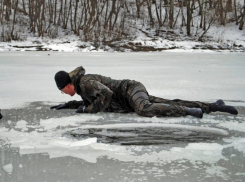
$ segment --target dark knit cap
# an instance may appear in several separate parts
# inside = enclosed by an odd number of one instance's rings
[[[59,90],[63,89],[64,87],[71,83],[71,81],[70,77],[68,73],[64,71],[60,71],[55,74],[55,78],[56,84]]]

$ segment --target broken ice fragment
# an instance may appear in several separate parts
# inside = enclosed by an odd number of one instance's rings
[[[6,172],[11,173],[12,173],[13,169],[13,166],[11,162],[10,164],[3,166],[3,168]]]
[[[89,145],[97,142],[97,138],[91,138],[83,140],[79,141],[73,142],[69,145],[72,147],[77,147]]]

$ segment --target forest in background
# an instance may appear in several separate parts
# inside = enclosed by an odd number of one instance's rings
[[[156,36],[163,30],[176,30],[181,31],[184,35],[195,37],[197,40],[202,41],[210,27],[215,26],[225,26],[229,23],[234,23],[237,27],[238,31],[243,30],[245,13],[245,0],[160,0],[0,0],[0,41],[4,42],[14,40],[25,40],[28,35],[39,37],[43,37],[56,38],[63,33],[71,32],[80,37],[81,41],[88,42],[100,42],[104,43],[119,40],[134,38],[137,31],[148,32],[153,32]]]

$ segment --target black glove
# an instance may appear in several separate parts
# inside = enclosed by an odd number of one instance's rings
[[[0,111],[0,119],[4,118],[3,117],[1,113],[1,109]]]
[[[77,109],[76,113],[87,113],[87,111],[86,106],[82,105]]]
[[[50,109],[57,109],[55,110],[65,109],[69,108],[69,105],[66,103],[62,104],[61,104],[54,106],[50,107]]]

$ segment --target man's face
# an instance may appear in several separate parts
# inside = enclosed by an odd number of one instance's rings
[[[62,91],[62,92],[71,96],[74,96],[76,92],[75,93],[74,86],[72,84],[68,84],[67,86],[60,90]]]

